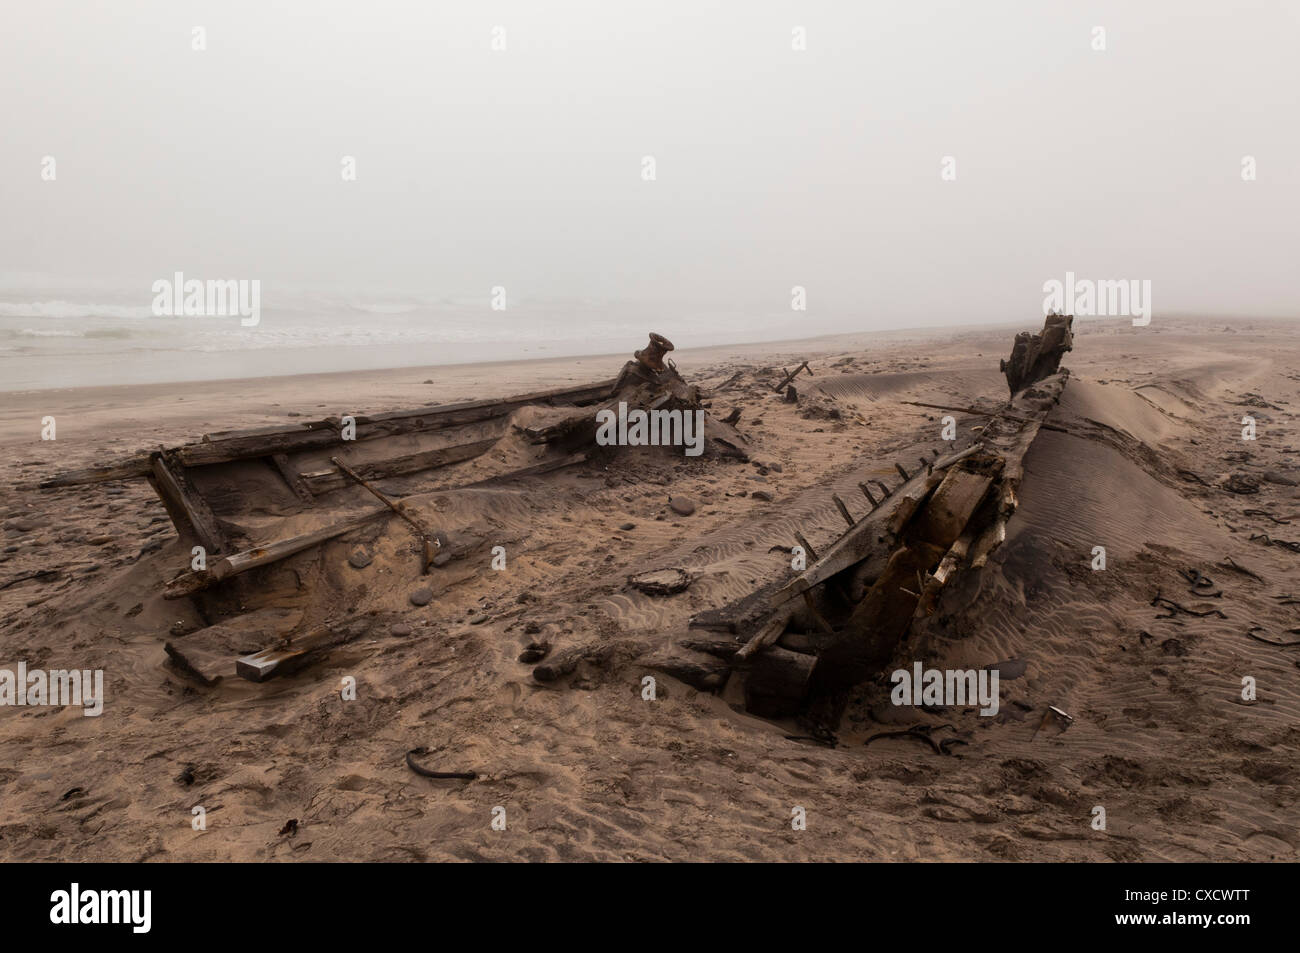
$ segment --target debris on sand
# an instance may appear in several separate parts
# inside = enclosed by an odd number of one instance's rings
[[[694,577],[689,573],[679,568],[667,568],[640,573],[629,576],[628,583],[645,594],[658,596],[671,595],[680,592],[689,587]]]

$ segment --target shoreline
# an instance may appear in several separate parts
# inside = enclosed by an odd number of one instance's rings
[[[301,417],[309,419],[337,413],[363,413],[512,395],[609,378],[646,342],[639,336],[621,352],[440,365],[425,365],[160,383],[128,383],[6,392],[0,411],[0,446],[50,449],[62,456],[74,441],[89,451],[92,443],[136,448],[144,439],[186,442],[208,431],[243,428]],[[744,364],[770,364],[844,354],[900,356],[899,347],[924,342],[925,348],[914,351],[916,360],[944,360],[983,351],[995,361],[1004,355],[1015,321],[992,325],[963,325],[868,331],[692,348],[678,340],[671,357],[686,374],[698,376],[705,369]],[[1095,319],[1076,325],[1076,335],[1221,334],[1227,324],[1233,333],[1300,327],[1300,318],[1203,318],[1169,318],[1154,328],[1132,328],[1127,319]],[[58,426],[57,444],[40,441],[41,419],[54,415]]]

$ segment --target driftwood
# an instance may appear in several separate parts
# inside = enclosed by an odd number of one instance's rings
[[[731,661],[743,645],[734,639],[685,636],[677,640],[678,644],[683,648],[694,652],[698,652]]]
[[[773,386],[773,390],[779,392],[794,380],[794,379],[800,372],[806,370],[812,376],[812,372],[806,359],[792,371],[785,370],[783,379],[777,384]]]
[[[628,583],[635,588],[649,595],[659,596],[675,594],[688,588],[694,579],[691,573],[676,567],[646,571],[628,576]]]

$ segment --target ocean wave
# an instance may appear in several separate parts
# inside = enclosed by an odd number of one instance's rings
[[[85,332],[71,329],[39,329],[23,328],[17,332],[18,336],[39,337],[52,337],[81,338],[86,336]]]
[[[0,302],[0,317],[69,319],[92,318],[108,318],[131,319],[152,317],[151,305],[120,305],[101,303],[82,303],[57,300],[29,302]]]

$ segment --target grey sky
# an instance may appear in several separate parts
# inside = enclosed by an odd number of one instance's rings
[[[605,299],[691,310],[788,308],[791,285],[807,287],[810,314],[844,329],[1014,319],[1039,310],[1042,283],[1071,269],[1083,277],[1151,279],[1156,313],[1296,314],[1300,140],[1300,2],[958,3],[536,3],[61,3],[7,3],[0,35],[0,254],[6,274],[142,288],[180,268],[191,276],[261,278],[272,307],[271,283],[360,294],[411,293],[473,299],[503,284],[515,299]],[[1242,156],[1257,157],[1258,181],[1241,181]],[[356,156],[358,181],[341,180],[342,156]],[[956,157],[957,181],[940,181],[940,160]],[[656,157],[657,181],[641,180],[641,156]],[[41,181],[44,155],[56,157],[57,181]],[[793,27],[806,27],[807,51],[791,50]],[[1107,50],[1092,51],[1092,27],[1105,27]],[[490,49],[494,26],[506,30],[506,51]],[[206,29],[206,51],[191,49],[193,27]]]

